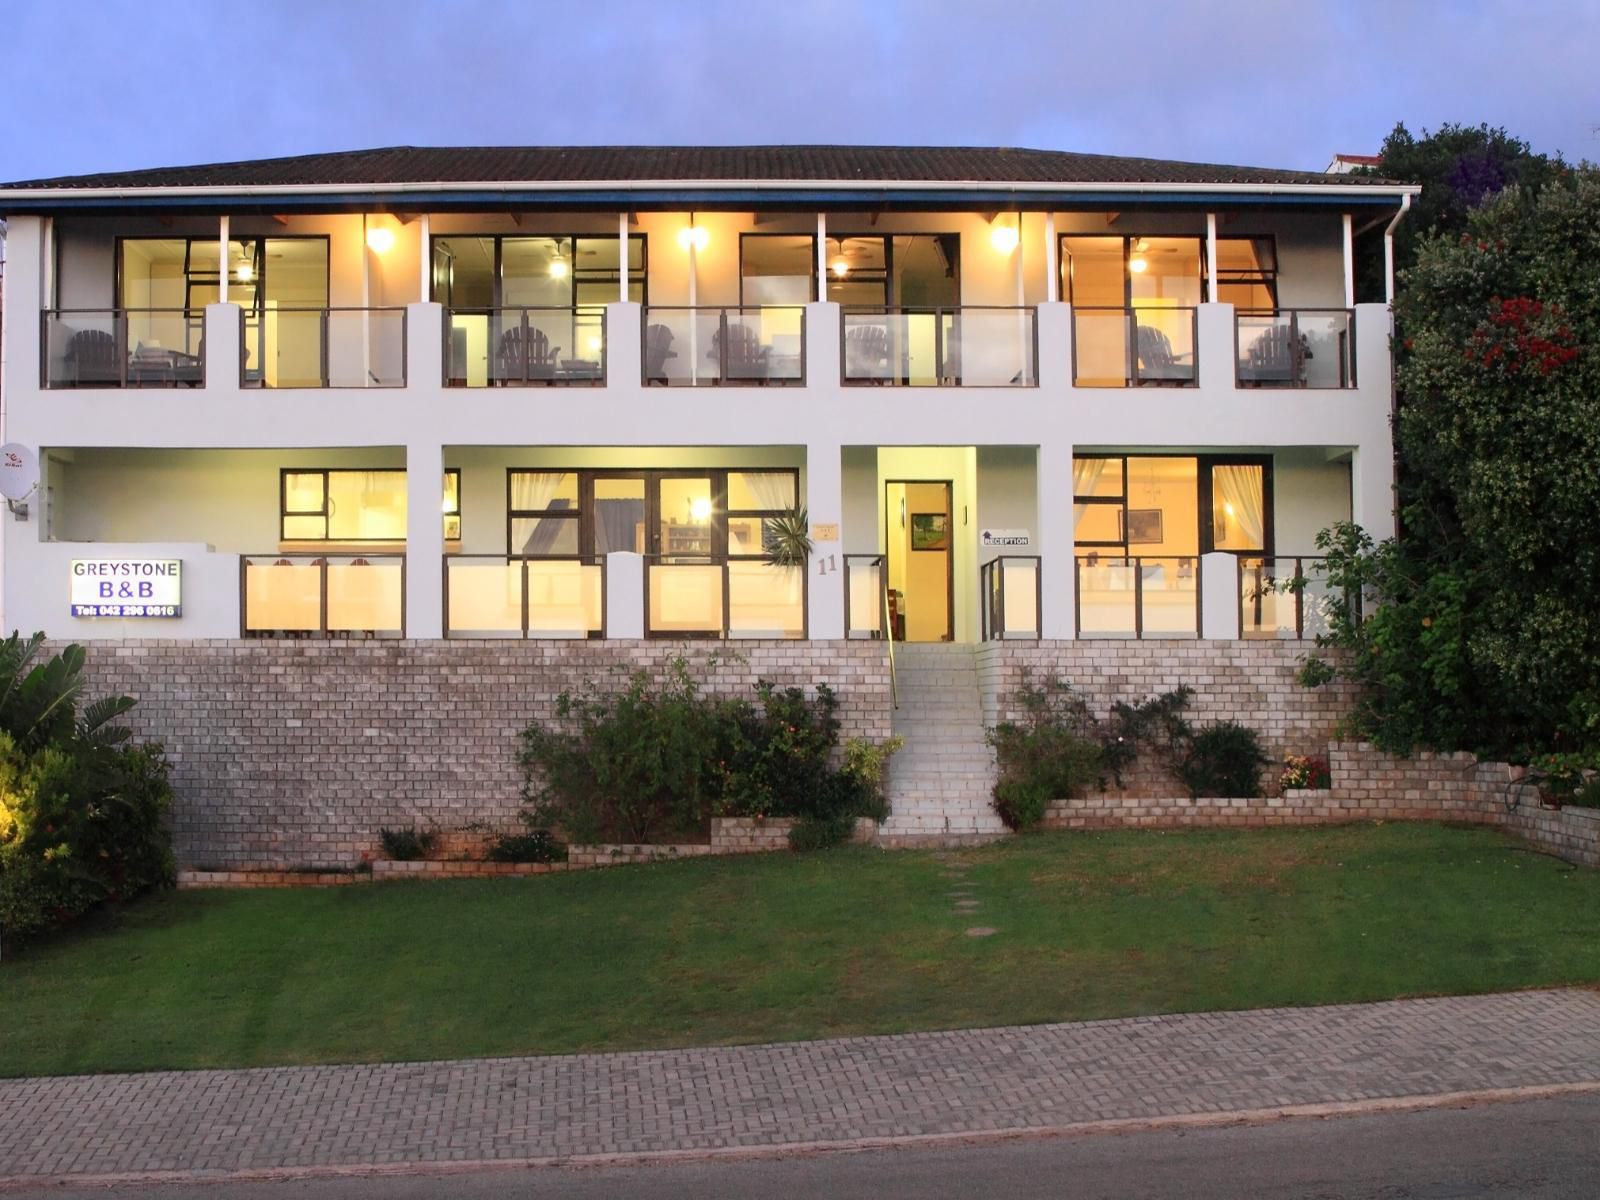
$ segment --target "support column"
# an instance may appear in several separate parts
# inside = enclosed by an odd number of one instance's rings
[[[443,557],[444,549],[442,505],[444,463],[442,446],[436,442],[408,444],[406,451],[407,490],[407,524],[405,590],[405,635],[412,639],[440,639],[443,635]]]
[[[419,289],[418,298],[419,302],[431,302],[434,298],[431,293],[432,286],[431,265],[431,226],[429,213],[421,213],[419,217]]]
[[[817,214],[816,239],[816,265],[817,275],[815,300],[821,302],[827,300],[827,276],[828,272],[827,253],[826,216],[820,210]]]
[[[228,270],[230,231],[230,215],[224,214],[220,216],[219,257],[219,280],[218,303],[228,304],[229,279]]]
[[[1206,244],[1208,287],[1206,299],[1214,304],[1218,299],[1218,251],[1217,218],[1216,213],[1206,213]]]
[[[625,210],[618,213],[619,225],[619,302],[624,303],[628,302],[630,285],[629,276],[629,214]]]
[[[813,548],[809,565],[807,609],[809,638],[813,640],[842,640],[845,635],[843,542],[838,536],[842,523],[843,500],[842,481],[842,446],[836,442],[807,445],[805,503],[812,532]],[[818,532],[830,532],[835,535],[827,541],[817,538]]]
[[[1224,552],[1211,552],[1201,556],[1200,581],[1200,637],[1211,640],[1237,640],[1240,636],[1239,563],[1236,555]]]
[[[1346,212],[1343,216],[1343,238],[1344,304],[1346,308],[1355,308],[1355,286],[1352,215]]]
[[[1037,469],[1038,525],[1042,604],[1040,619],[1042,639],[1071,640],[1075,635],[1075,563],[1073,491],[1073,443],[1066,439],[1042,443],[1037,450]]]
[[[1053,303],[1059,301],[1059,286],[1060,280],[1058,239],[1056,233],[1055,214],[1052,210],[1044,215],[1046,281],[1045,302]]]

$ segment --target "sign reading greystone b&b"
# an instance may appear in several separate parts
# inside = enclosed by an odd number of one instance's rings
[[[71,561],[70,605],[72,617],[173,618],[182,616],[181,559],[95,559]]]

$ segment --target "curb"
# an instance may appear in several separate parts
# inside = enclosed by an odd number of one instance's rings
[[[405,1163],[327,1165],[211,1171],[161,1171],[73,1175],[0,1176],[0,1193],[70,1186],[80,1188],[261,1182],[444,1175],[550,1169],[585,1170],[695,1162],[736,1162],[814,1155],[993,1144],[1057,1138],[1079,1138],[1147,1132],[1232,1127],[1296,1120],[1325,1119],[1526,1101],[1600,1092],[1600,1080],[1578,1082],[1190,1114],[1102,1120],[1061,1125],[947,1132],[757,1146],[475,1160],[421,1160]]]

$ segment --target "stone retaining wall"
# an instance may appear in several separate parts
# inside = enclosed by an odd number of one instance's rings
[[[1343,681],[1308,690],[1294,678],[1307,654],[1327,654],[1310,641],[1258,639],[1236,641],[1169,639],[1165,640],[1099,640],[986,643],[977,653],[985,724],[1022,716],[1012,698],[1029,676],[1038,683],[1065,678],[1086,701],[1095,717],[1104,718],[1115,701],[1136,703],[1186,684],[1195,690],[1185,715],[1195,725],[1233,719],[1257,731],[1268,754],[1278,763],[1288,754],[1323,754],[1339,720],[1353,706],[1354,690]],[[1157,800],[1171,793],[1172,778],[1153,761],[1141,761],[1124,777],[1124,795]]]
[[[172,816],[176,855],[184,866],[352,867],[376,850],[380,826],[433,825],[452,831],[473,823],[514,831],[522,782],[516,759],[520,732],[531,719],[553,717],[557,695],[567,689],[619,687],[634,668],[660,674],[675,656],[687,657],[710,694],[751,695],[758,677],[786,686],[827,682],[839,695],[844,736],[882,740],[891,734],[887,662],[881,642],[753,641],[721,645],[659,641],[277,641],[137,641],[88,644],[88,694],[127,693],[139,701],[127,719],[138,737],[164,741],[172,764],[176,801]]]
[[[1409,759],[1387,754],[1365,743],[1334,743],[1328,751],[1332,787],[1322,790],[1289,790],[1281,796],[1246,799],[1198,799],[1107,794],[1052,802],[1043,823],[1045,827],[1079,829],[1283,826],[1383,820],[1425,820],[1494,825],[1519,835],[1541,849],[1572,862],[1600,868],[1600,810],[1568,807],[1558,810],[1542,806],[1535,788],[1517,785],[1518,771],[1504,763],[1480,762],[1468,753],[1441,754],[1421,753]]]

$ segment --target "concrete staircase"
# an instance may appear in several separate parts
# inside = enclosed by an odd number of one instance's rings
[[[890,760],[888,786],[891,814],[879,834],[886,845],[959,845],[990,841],[1006,832],[991,805],[993,756],[985,741],[974,647],[949,643],[901,644],[895,648],[899,704],[892,717],[893,732],[905,740],[904,748]]]

